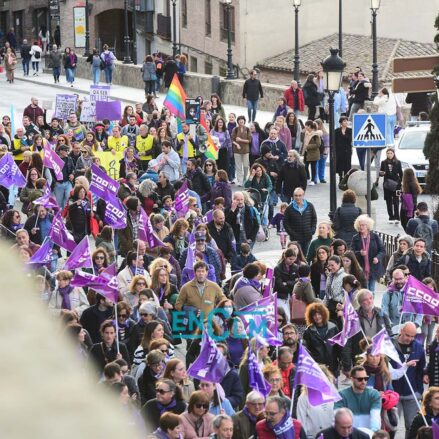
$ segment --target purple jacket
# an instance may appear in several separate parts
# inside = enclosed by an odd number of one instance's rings
[[[225,208],[230,208],[232,200],[232,192],[230,184],[227,182],[220,181],[216,181],[211,189],[211,201],[213,205],[214,200],[219,197],[223,197],[225,201]]]

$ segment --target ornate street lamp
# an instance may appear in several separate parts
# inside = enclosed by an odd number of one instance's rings
[[[124,64],[132,64],[132,60],[130,54],[130,38],[129,34],[128,17],[128,0],[124,0],[124,37],[125,53],[123,61]]]
[[[377,12],[380,7],[380,0],[371,0],[370,6],[372,13],[372,30],[373,52],[372,75],[372,97],[375,97],[378,93],[378,72],[377,49],[377,22],[376,24],[377,16]]]
[[[173,34],[172,49],[173,57],[174,59],[178,52],[177,41],[176,20],[177,22],[176,10],[176,6],[177,0],[170,0],[172,1],[173,15]]]
[[[300,70],[299,65],[300,67],[299,48],[299,8],[301,5],[301,0],[293,0],[293,4],[295,11],[295,44],[294,67],[294,80],[296,80],[299,84],[300,80]]]
[[[226,8],[227,22],[227,70],[226,79],[235,79],[235,75],[233,67],[232,42],[231,36],[232,30],[232,15],[231,17],[232,7],[231,9],[232,0],[223,0]]]

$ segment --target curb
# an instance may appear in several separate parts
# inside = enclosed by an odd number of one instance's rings
[[[77,86],[71,87],[63,84],[53,83],[54,84],[48,83],[43,83],[39,81],[31,79],[32,78],[15,77],[15,81],[20,81],[38,85],[43,86],[64,90],[68,90],[74,92],[85,94],[89,93],[88,89],[87,91],[83,89],[76,87]],[[124,98],[114,97],[114,99],[120,100],[133,105],[139,101],[136,101]]]

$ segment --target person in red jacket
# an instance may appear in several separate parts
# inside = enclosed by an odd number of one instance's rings
[[[284,398],[277,396],[267,398],[265,409],[265,419],[264,419],[256,423],[256,430],[258,439],[274,439],[278,438],[293,439],[306,439],[306,433],[302,427],[301,422],[291,417],[288,401]]]
[[[298,85],[297,81],[293,80],[289,88],[284,91],[284,97],[286,100],[287,106],[293,110],[295,114],[297,114],[304,111],[304,98],[302,89]]]

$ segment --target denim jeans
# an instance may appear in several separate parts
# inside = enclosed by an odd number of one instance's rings
[[[53,76],[55,79],[59,79],[60,75],[60,69],[61,71],[60,67],[53,67]]]
[[[395,113],[394,115],[387,115],[386,120],[386,146],[393,145],[394,145],[394,129],[395,129],[397,117]]]
[[[98,66],[96,67],[92,67],[92,73],[93,83],[94,85],[98,85],[99,84],[100,76],[100,67]]]
[[[158,93],[159,93],[161,85],[161,78],[159,77],[157,77],[156,81],[155,92]]]
[[[228,173],[229,181],[231,181],[235,180],[236,176],[236,168],[235,161],[233,153],[231,157],[230,156],[229,167],[229,171]]]
[[[367,152],[365,148],[356,148],[357,155],[359,162],[360,167],[363,171],[365,170],[365,166],[366,154]]]
[[[258,103],[258,100],[253,101],[251,100],[247,100],[247,105],[249,122],[255,121]]]
[[[317,163],[317,175],[320,182],[325,180],[325,168],[327,159],[327,155],[325,155],[321,154],[319,161]]]
[[[32,62],[32,68],[34,72],[38,73],[39,69],[39,61],[35,61],[37,62]]]
[[[59,206],[63,209],[67,203],[72,187],[72,183],[70,181],[66,182],[58,182],[55,184],[54,193],[56,199]]]
[[[22,59],[22,63],[24,75],[29,75],[29,71],[30,59]]]
[[[107,84],[111,84],[112,82],[112,75],[113,67],[112,65],[110,66],[106,66],[104,70],[105,76],[105,80]]]
[[[74,81],[74,69],[70,68],[66,68],[65,71],[66,75],[66,79],[68,83],[73,83]]]
[[[376,280],[374,279],[371,279],[367,280],[367,289],[373,293],[375,292],[375,290]]]

